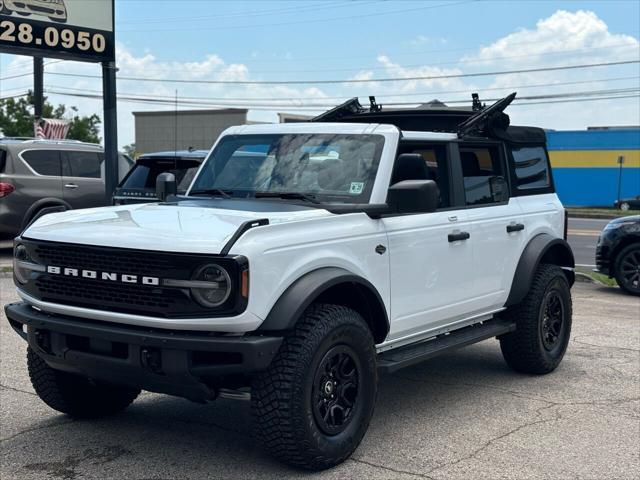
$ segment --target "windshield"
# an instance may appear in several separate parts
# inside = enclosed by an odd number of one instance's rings
[[[321,201],[356,203],[367,203],[371,194],[385,137],[379,135],[309,134],[287,134],[283,135],[233,135],[222,138],[201,170],[194,183],[190,192],[213,190],[222,190],[234,196],[252,196],[258,193],[296,193],[313,196]]]

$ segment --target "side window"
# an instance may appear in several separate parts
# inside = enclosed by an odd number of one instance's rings
[[[33,150],[22,152],[20,155],[22,158],[37,174],[47,176],[60,176],[61,174],[60,156],[58,151],[52,150]]]
[[[467,206],[498,203],[508,200],[508,190],[499,154],[497,147],[487,146],[460,146],[460,155],[464,184],[465,200]]]
[[[427,179],[435,181],[439,189],[439,208],[446,208],[451,205],[449,191],[448,158],[446,144],[425,144],[417,142],[408,142],[400,145],[398,154],[409,153],[414,153],[422,156],[426,169],[419,174],[420,178],[414,178],[418,171],[404,172],[401,171],[401,166],[397,164],[395,165],[391,184],[396,183],[398,181],[410,179]]]
[[[66,159],[64,173],[66,176],[86,178],[101,178],[101,156],[98,152],[84,151],[66,151],[65,154]]]
[[[545,149],[541,146],[529,147],[513,148],[512,153],[514,164],[516,187],[519,190],[525,190],[547,188],[551,186],[548,159]]]

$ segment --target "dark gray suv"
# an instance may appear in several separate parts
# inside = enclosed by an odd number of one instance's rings
[[[11,238],[20,233],[25,226],[44,208],[62,206],[68,209],[90,208],[105,205],[104,190],[104,159],[103,148],[99,145],[66,140],[60,141],[0,138],[0,239]],[[119,166],[120,178],[124,177],[133,164],[132,160],[124,154],[119,154]]]

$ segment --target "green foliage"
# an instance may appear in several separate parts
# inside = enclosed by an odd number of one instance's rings
[[[33,95],[30,91],[27,96],[16,99],[11,98],[0,101],[0,129],[6,137],[34,137]],[[62,119],[70,121],[70,129],[66,138],[85,142],[100,143],[99,128],[101,121],[100,117],[95,114],[88,116],[81,116],[77,114],[78,110],[75,106],[68,107],[62,104],[54,106],[45,99],[43,109],[43,118]]]
[[[135,159],[136,155],[136,146],[134,142],[130,144],[123,147],[124,152],[128,155],[133,159]]]

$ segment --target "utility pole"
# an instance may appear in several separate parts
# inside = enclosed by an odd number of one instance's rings
[[[43,78],[44,74],[43,67],[43,57],[38,56],[34,56],[33,59],[34,81],[34,93],[33,97],[34,111],[35,122],[41,121],[43,114],[44,97],[43,92]]]
[[[118,183],[117,111],[116,84],[116,72],[117,70],[115,62],[102,62],[103,91],[104,131],[105,165],[105,205],[111,205],[113,195]]]

